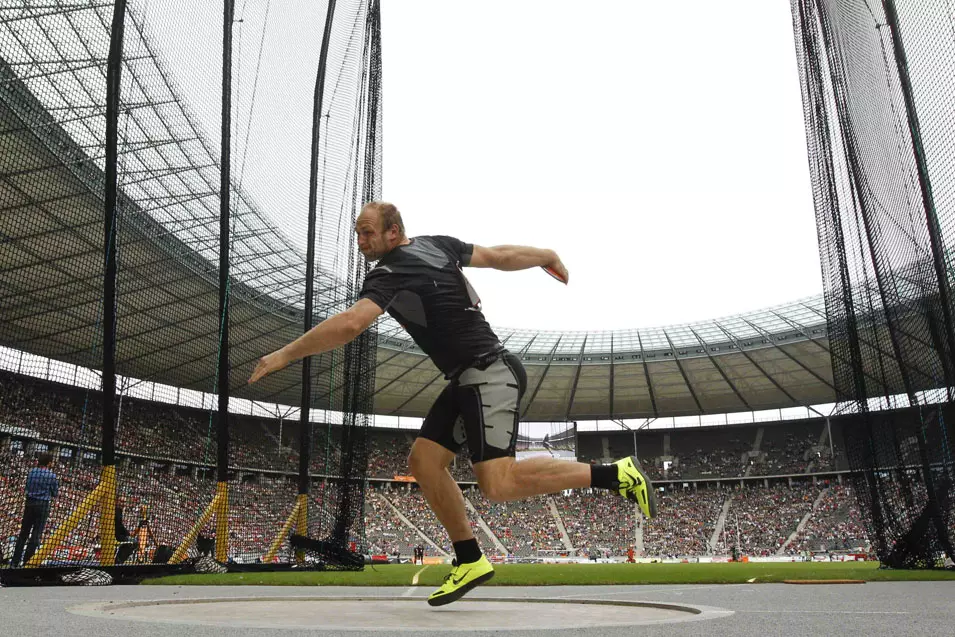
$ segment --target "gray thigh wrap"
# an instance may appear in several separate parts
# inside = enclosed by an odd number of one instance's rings
[[[519,408],[520,393],[517,379],[502,357],[494,362],[485,369],[470,368],[461,373],[458,379],[460,387],[475,390],[481,404],[480,413],[484,445],[498,449],[508,449],[511,445],[517,423],[517,415]]]

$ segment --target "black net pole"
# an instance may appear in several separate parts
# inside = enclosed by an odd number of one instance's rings
[[[955,324],[953,320],[948,278],[944,257],[945,248],[939,224],[918,116],[915,103],[907,59],[901,35],[895,0],[882,0],[886,19],[892,38],[899,81],[906,108],[906,112],[926,221],[934,268],[938,283],[938,293],[944,325],[944,333],[936,339],[949,401],[953,400],[952,389],[955,385],[955,374],[953,358],[955,354]]]
[[[312,130],[310,158],[307,243],[303,332],[309,331],[313,327],[315,245],[317,217],[317,205],[320,131],[327,60],[336,1],[329,0],[326,15],[313,96]],[[300,407],[299,466],[299,485],[296,509],[297,514],[295,531],[298,536],[308,536],[308,496],[310,489],[310,470],[312,442],[310,419],[311,395],[311,356],[303,359]],[[305,556],[304,551],[297,551],[296,560],[302,562]]]
[[[347,544],[350,532],[364,537],[363,514],[368,458],[368,416],[373,407],[376,337],[368,330],[345,347],[344,377],[346,381],[342,401],[344,414],[342,440],[342,484],[333,538]],[[380,91],[372,88],[365,97],[367,110],[365,115],[369,121],[365,149],[363,201],[372,201],[380,191],[380,173],[377,160],[380,152],[380,119]],[[380,28],[380,7],[377,1],[371,0],[366,20],[366,31],[369,35],[366,45],[367,67],[370,87],[380,87],[381,69]],[[354,241],[348,251],[351,289],[356,295],[369,268],[368,262],[360,257]],[[353,209],[351,223],[355,223],[357,210]]]
[[[103,309],[103,314],[102,435],[102,466],[115,465],[115,414],[114,407],[116,392],[115,353],[116,349],[116,284],[117,266],[116,259],[117,209],[117,161],[119,98],[121,87],[122,52],[124,20],[126,4],[125,0],[116,0],[114,7],[110,45],[107,64],[105,167],[105,189]]]
[[[102,406],[102,446],[101,455],[102,469],[99,487],[100,519],[101,565],[111,565],[114,560],[116,541],[113,519],[115,514],[116,486],[115,452],[116,406],[116,375],[115,364],[116,340],[117,212],[117,178],[118,126],[126,0],[115,0],[107,65],[104,210],[103,341]]]
[[[319,149],[324,87],[326,73],[328,52],[336,2],[329,0],[328,5],[314,89],[309,186],[304,320],[303,331],[307,332],[313,325],[314,278],[319,160]],[[310,408],[311,402],[311,357],[304,357],[302,365],[302,378],[300,418],[299,454],[299,521],[295,531],[300,535],[307,535],[307,497],[310,487],[309,470],[310,466],[311,446]]]
[[[231,168],[232,50],[234,11],[234,0],[224,0],[223,9],[221,147],[220,187],[219,278],[219,306],[220,334],[217,365],[217,387],[218,403],[216,435],[217,439],[216,545],[216,560],[225,563],[228,555],[228,492],[230,371],[229,352],[229,299]]]

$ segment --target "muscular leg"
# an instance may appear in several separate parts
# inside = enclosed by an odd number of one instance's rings
[[[568,489],[591,487],[591,468],[589,464],[543,457],[531,458],[518,462],[512,457],[503,457],[473,464],[481,489],[490,501],[503,502],[544,494],[558,492]]]
[[[474,534],[467,518],[463,494],[448,471],[448,467],[454,456],[452,452],[434,441],[419,437],[414,442],[409,459],[410,469],[435,515],[448,532],[452,543],[472,539]]]

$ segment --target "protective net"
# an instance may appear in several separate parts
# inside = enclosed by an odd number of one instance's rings
[[[820,248],[834,380],[854,485],[876,553],[887,566],[933,568],[954,557],[955,517],[952,500],[953,466],[951,431],[955,360],[952,245],[955,240],[955,126],[951,106],[955,93],[955,19],[950,2],[942,0],[793,0],[792,5]]]
[[[381,52],[378,2],[371,0],[329,2],[195,3],[180,0],[78,1],[0,0],[0,294],[0,459],[10,467],[0,487],[2,553],[25,567],[177,563],[207,555],[222,563],[360,568],[365,541],[362,517],[367,459],[366,438],[374,381],[375,334],[370,332],[340,350],[286,368],[250,386],[246,382],[257,359],[293,340],[308,327],[355,302],[367,266],[354,245],[353,224],[363,202],[379,198],[381,178]],[[42,452],[52,455],[54,480],[35,466]],[[18,545],[28,516],[32,532]]]

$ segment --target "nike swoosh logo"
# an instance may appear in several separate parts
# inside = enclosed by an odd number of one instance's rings
[[[458,585],[465,577],[470,571],[470,569],[460,576],[462,577],[456,579],[452,578],[452,582],[454,585]]]
[[[631,476],[629,475],[624,477],[627,479],[619,484],[628,488],[633,488],[641,486],[643,482],[640,478],[636,476]]]

